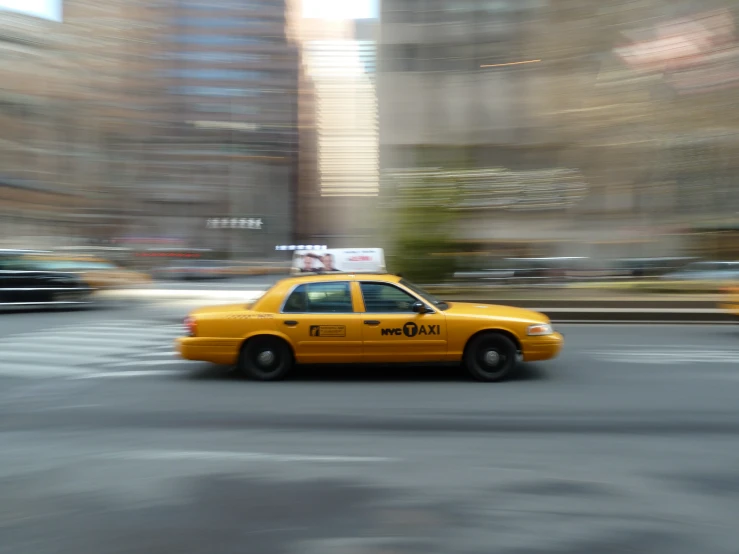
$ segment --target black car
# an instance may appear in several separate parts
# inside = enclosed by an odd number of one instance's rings
[[[192,260],[186,263],[178,263],[154,269],[152,273],[157,279],[164,280],[203,280],[226,279],[230,277],[229,268],[229,264],[216,260]]]
[[[93,289],[77,275],[66,273],[42,270],[36,267],[32,260],[23,259],[26,254],[36,254],[36,251],[11,250],[0,250],[0,306],[67,305],[75,305],[89,303]]]

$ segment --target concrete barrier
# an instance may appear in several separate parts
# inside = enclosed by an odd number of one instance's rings
[[[568,293],[594,293],[598,294],[609,293],[686,295],[720,294],[728,288],[738,286],[733,282],[709,282],[693,281],[625,280],[623,281],[606,281],[559,283],[543,283],[538,285],[524,284],[491,284],[487,285],[460,283],[446,283],[426,285],[425,289],[434,294],[443,295],[451,291],[467,294],[489,294],[495,291],[519,291],[556,290]]]

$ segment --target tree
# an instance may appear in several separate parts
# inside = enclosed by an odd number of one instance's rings
[[[418,169],[396,172],[386,176],[393,181],[394,188],[393,201],[391,207],[393,211],[393,243],[388,256],[388,265],[394,272],[401,273],[411,280],[428,283],[438,282],[450,276],[454,270],[453,252],[455,213],[452,208],[456,187],[448,172]]]

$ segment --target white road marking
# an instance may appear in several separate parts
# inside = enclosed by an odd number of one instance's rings
[[[137,366],[141,367],[179,364],[181,369],[182,363],[176,356],[172,345],[177,336],[181,335],[182,326],[169,323],[161,324],[136,320],[122,322],[112,321],[80,326],[68,325],[25,333],[17,333],[0,339],[0,375],[33,379],[48,377],[67,377],[86,378],[109,367]]]
[[[48,341],[44,340],[43,343],[53,345],[54,355],[58,355],[63,356],[69,353],[75,354],[78,360],[81,354],[94,357],[96,352],[102,357],[112,357],[127,352],[127,348],[116,347],[115,342],[95,344],[79,344],[66,340],[58,344],[54,344],[56,341]],[[0,342],[0,350],[5,351],[14,349],[27,356],[34,355],[39,348],[39,340],[28,339],[9,342]]]
[[[706,363],[739,364],[739,351],[683,350],[672,348],[664,351],[654,350],[645,351],[631,350],[601,351],[594,351],[588,352],[591,356],[599,360],[619,363],[664,364]]]
[[[142,328],[100,329],[82,329],[63,331],[55,334],[56,337],[73,337],[94,338],[102,340],[111,339],[116,339],[119,337],[130,338],[141,337],[146,338],[171,336],[176,330],[163,329],[163,330],[143,327]]]
[[[98,337],[84,336],[76,336],[73,338],[61,334],[56,336],[46,337],[37,341],[37,345],[42,340],[49,343],[56,342],[66,343],[72,340],[79,343],[92,343],[99,344],[104,343],[110,339],[102,339]],[[114,339],[115,344],[120,345],[139,345],[146,342],[152,342],[152,339],[157,337],[149,337],[143,333],[138,337],[133,334],[121,334]]]
[[[138,353],[133,356],[135,358],[162,357],[175,357],[180,360],[178,353],[172,349],[167,351],[156,351],[150,352]]]
[[[74,366],[61,366],[51,363],[37,363],[0,363],[0,375],[4,376],[33,378],[52,377],[62,377],[86,375],[90,371]]]
[[[297,454],[283,454],[252,452],[220,451],[179,451],[157,450],[139,450],[104,455],[101,457],[116,459],[144,461],[173,461],[182,460],[205,461],[256,461],[279,462],[306,462],[329,463],[385,463],[399,460],[394,458],[380,457],[348,456],[311,455]]]
[[[39,363],[48,360],[48,363],[71,362],[77,365],[81,365],[95,361],[106,361],[106,357],[95,356],[90,358],[83,353],[64,353],[56,351],[41,351],[35,350],[9,351],[4,348],[0,358],[5,362],[12,362],[17,364],[30,363]],[[117,357],[111,356],[109,361],[118,361]]]
[[[130,366],[149,367],[171,365],[176,363],[187,364],[200,363],[180,358],[174,358],[176,359],[164,360],[149,360],[133,359],[125,361],[118,361],[104,364],[107,367],[123,367]]]
[[[134,370],[126,371],[104,372],[90,372],[86,374],[73,377],[73,379],[95,379],[118,378],[126,378],[148,376],[169,376],[182,373],[182,369],[173,369],[171,370],[144,370],[138,371]]]

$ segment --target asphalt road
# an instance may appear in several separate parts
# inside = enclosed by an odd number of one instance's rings
[[[568,344],[561,358],[526,367],[519,380],[492,385],[469,382],[460,372],[446,368],[303,368],[285,383],[247,383],[225,369],[177,361],[166,373],[155,366],[120,367],[121,379],[110,370],[84,378],[0,376],[0,553],[44,554],[73,552],[120,553],[314,553],[605,554],[633,552],[735,554],[739,536],[736,524],[739,502],[739,329],[725,326],[562,326]],[[7,342],[29,333],[54,343],[55,329],[114,329],[113,325],[163,317],[142,306],[61,314],[0,315],[0,333]]]

